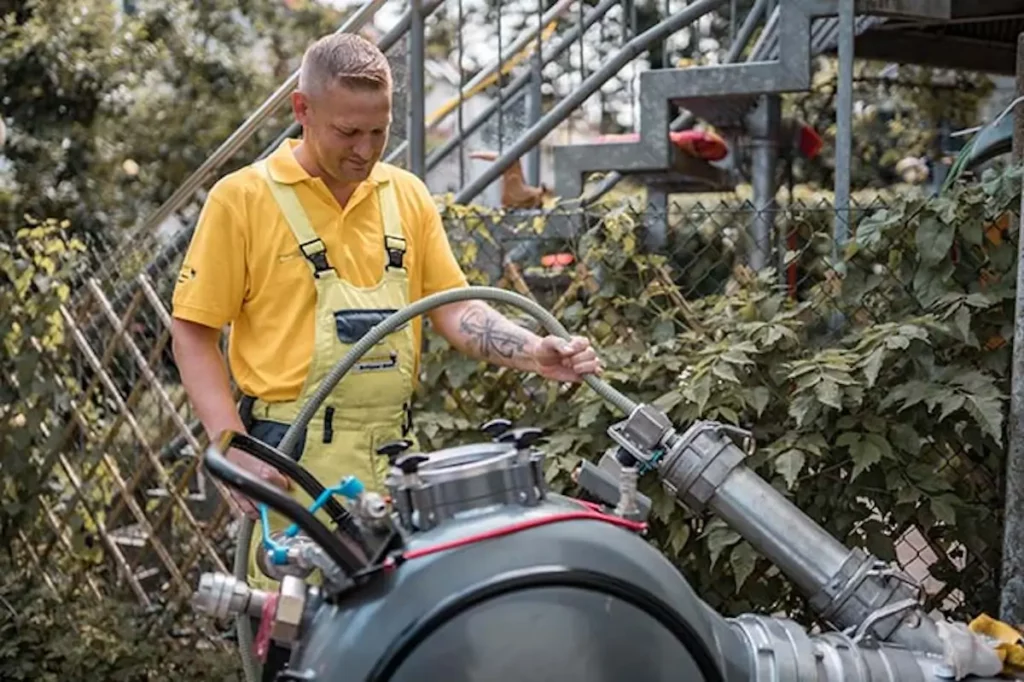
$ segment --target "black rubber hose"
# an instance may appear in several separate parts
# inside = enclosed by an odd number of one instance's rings
[[[526,568],[503,573],[450,596],[435,606],[404,631],[386,650],[367,677],[365,682],[388,682],[414,650],[439,628],[457,616],[485,602],[518,590],[551,587],[565,587],[582,589],[618,598],[650,615],[673,634],[692,656],[706,682],[724,682],[724,677],[710,649],[689,623],[660,598],[641,587],[612,576],[583,569],[555,565]]]
[[[224,431],[219,438],[219,452],[225,452],[232,447],[250,455],[271,466],[298,484],[314,501],[325,491],[325,487],[307,470],[290,457],[265,443],[247,434],[234,431]],[[329,497],[322,507],[338,527],[339,531],[344,533],[366,551],[369,551],[364,537],[351,514],[333,497]]]
[[[356,555],[347,547],[319,520],[295,500],[241,468],[227,460],[217,447],[209,447],[204,458],[204,465],[212,475],[238,490],[251,499],[264,504],[295,522],[304,531],[326,552],[329,558],[350,575],[366,567],[366,561]]]

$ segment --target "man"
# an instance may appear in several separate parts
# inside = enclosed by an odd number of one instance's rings
[[[425,185],[412,174],[380,162],[391,122],[392,79],[386,57],[370,42],[350,34],[332,34],[314,43],[303,57],[298,87],[290,102],[304,133],[301,141],[287,140],[265,160],[225,176],[212,188],[197,225],[173,297],[173,349],[185,389],[210,438],[227,429],[244,431],[274,446],[327,373],[375,322],[421,297],[468,284],[449,246],[440,216]],[[338,385],[311,421],[295,457],[328,486],[355,474],[369,489],[380,489],[388,462],[374,452],[381,444],[408,436],[410,403],[419,361],[421,326],[419,319],[383,339]],[[429,314],[433,329],[463,353],[506,367],[535,372],[552,380],[574,382],[601,369],[596,354],[585,339],[541,338],[515,324],[481,301],[452,303]],[[287,490],[304,505],[310,500],[277,473],[244,453],[232,451],[226,456],[236,464]],[[235,405],[219,344],[220,329],[231,324],[228,356],[231,372],[251,408],[251,418],[244,421]],[[250,554],[250,583],[267,585],[266,578],[254,570]],[[250,500],[238,499],[246,514],[257,518]],[[276,530],[285,522],[272,516],[269,525]]]

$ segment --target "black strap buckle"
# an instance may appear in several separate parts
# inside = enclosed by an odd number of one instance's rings
[[[404,258],[406,251],[406,240],[403,238],[389,236],[385,235],[385,246],[388,256],[387,268],[404,269]]]
[[[326,247],[321,240],[319,238],[300,244],[300,248],[305,258],[314,266],[314,273],[318,278],[321,273],[332,269],[327,257]],[[306,249],[310,245],[314,245],[312,248]]]

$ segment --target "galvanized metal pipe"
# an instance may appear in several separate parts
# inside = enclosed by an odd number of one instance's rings
[[[744,466],[738,466],[730,475],[726,482],[717,490],[712,504],[715,512],[732,528],[766,556],[806,595],[812,595],[821,590],[841,569],[849,554],[850,550],[819,526],[808,522],[806,515],[754,472]]]
[[[500,101],[512,102],[514,95],[531,81],[532,73],[522,73],[502,90],[500,99],[491,103],[476,117],[462,128],[459,134],[451,137],[442,145],[431,153],[427,159],[427,171],[432,169],[488,121],[491,116],[500,108]],[[620,0],[603,0],[585,16],[581,24],[577,24],[564,35],[542,58],[544,64],[551,62],[572,46],[580,34],[600,19],[613,7],[619,4]]]
[[[540,31],[538,31],[535,51],[531,60],[531,87],[528,100],[528,126],[534,125],[541,119],[543,108],[543,44]],[[525,170],[526,182],[532,186],[536,186],[540,184],[541,157],[539,149],[533,149],[528,156]],[[543,0],[537,0],[537,9],[538,21],[541,27],[543,26],[542,20]]]
[[[666,454],[657,464],[658,474],[668,491],[684,506],[697,511],[710,509],[771,562],[808,597],[810,606],[828,621],[842,629],[854,628],[920,652],[941,653],[944,648],[935,622],[925,614],[919,603],[920,587],[908,577],[898,574],[868,553],[845,546],[745,464],[746,453],[735,441],[730,428],[714,422],[695,422],[682,434],[677,433],[657,442]],[[656,430],[671,423],[667,416],[643,405],[622,425],[609,432],[620,443],[634,443],[646,439],[648,453]]]
[[[148,233],[159,227],[168,217],[181,208],[189,201],[196,190],[249,140],[261,124],[275,112],[288,98],[295,89],[299,78],[299,70],[297,70],[244,121],[232,134],[174,193],[167,201],[156,210],[144,224],[143,230]],[[384,4],[386,0],[370,0],[337,30],[342,33],[359,31],[371,20],[379,8]]]
[[[855,13],[854,0],[838,0],[838,55],[839,61],[837,97],[836,102],[837,122],[835,158],[834,199],[836,212],[834,230],[834,262],[838,268],[841,254],[849,235],[852,146],[853,80],[855,26]]]
[[[751,134],[751,167],[754,213],[750,227],[750,250],[748,254],[748,266],[757,273],[769,265],[774,223],[778,153],[778,140],[781,120],[781,106],[779,95],[763,95],[759,110],[755,112]]]
[[[455,199],[457,203],[468,203],[493,182],[506,170],[542,139],[603,84],[612,77],[626,64],[646,50],[648,46],[675,32],[729,0],[699,0],[633,39],[599,69],[588,77],[581,86],[569,96],[562,100],[537,124],[533,126],[509,149],[494,162],[478,177],[460,192]]]

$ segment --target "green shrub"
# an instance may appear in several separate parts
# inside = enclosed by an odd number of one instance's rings
[[[241,679],[237,653],[208,640],[201,629],[206,625],[200,620],[193,624],[187,614],[162,606],[145,613],[137,605],[115,600],[98,601],[83,590],[56,594],[28,569],[14,570],[8,565],[4,570],[5,580],[0,593],[0,679],[12,681],[65,682],[76,680],[102,680],[106,682],[154,682],[168,680],[187,680],[191,682],[228,682]]]
[[[79,502],[57,455],[73,456],[69,449],[52,447],[63,434],[70,399],[58,378],[68,379],[70,364],[61,307],[69,298],[68,278],[83,252],[82,244],[68,237],[66,223],[29,221],[29,225],[12,233],[0,233],[0,425],[0,661],[0,679],[40,682],[80,680],[139,681],[180,679],[221,681],[237,678],[238,655],[202,629],[204,622],[192,623],[189,606],[156,603],[144,613],[130,597],[122,601],[112,584],[93,590],[85,576],[97,583],[100,549],[83,547],[81,530],[93,522],[86,505]],[[51,505],[55,499],[72,509],[67,526],[73,552],[51,549],[57,536],[44,520],[48,511],[40,493],[45,485]],[[85,480],[81,487],[88,495],[92,481]]]
[[[591,337],[608,365],[605,379],[635,400],[656,401],[683,427],[696,418],[716,420],[752,431],[758,447],[747,463],[844,543],[865,547],[885,561],[896,560],[895,544],[906,531],[915,528],[938,557],[927,569],[948,587],[933,596],[934,605],[962,618],[997,605],[996,571],[1001,538],[999,473],[1002,469],[1009,372],[1007,341],[1012,330],[1015,247],[1000,229],[1019,202],[1020,174],[994,175],[938,199],[904,198],[862,220],[839,268],[827,262],[828,244],[815,267],[807,268],[800,301],[792,300],[771,270],[756,276],[739,266],[721,292],[687,301],[677,284],[687,278],[663,258],[638,252],[637,224],[626,211],[609,211],[578,245],[581,272],[602,274],[555,304],[555,314],[573,332]],[[441,447],[462,439],[487,418],[498,416],[549,430],[550,480],[556,489],[574,491],[567,475],[583,457],[594,461],[611,443],[604,430],[618,419],[588,386],[567,387],[483,365],[455,354],[440,337],[431,336],[417,429],[425,446]],[[651,538],[684,572],[708,602],[727,613],[783,610],[796,617],[808,617],[804,601],[774,567],[721,521],[675,507],[648,476],[642,487],[655,498]],[[447,219],[480,230],[485,222],[463,207],[450,207]],[[966,591],[963,604],[946,604],[945,599],[956,587]],[[470,242],[465,261],[470,265],[477,247]]]

